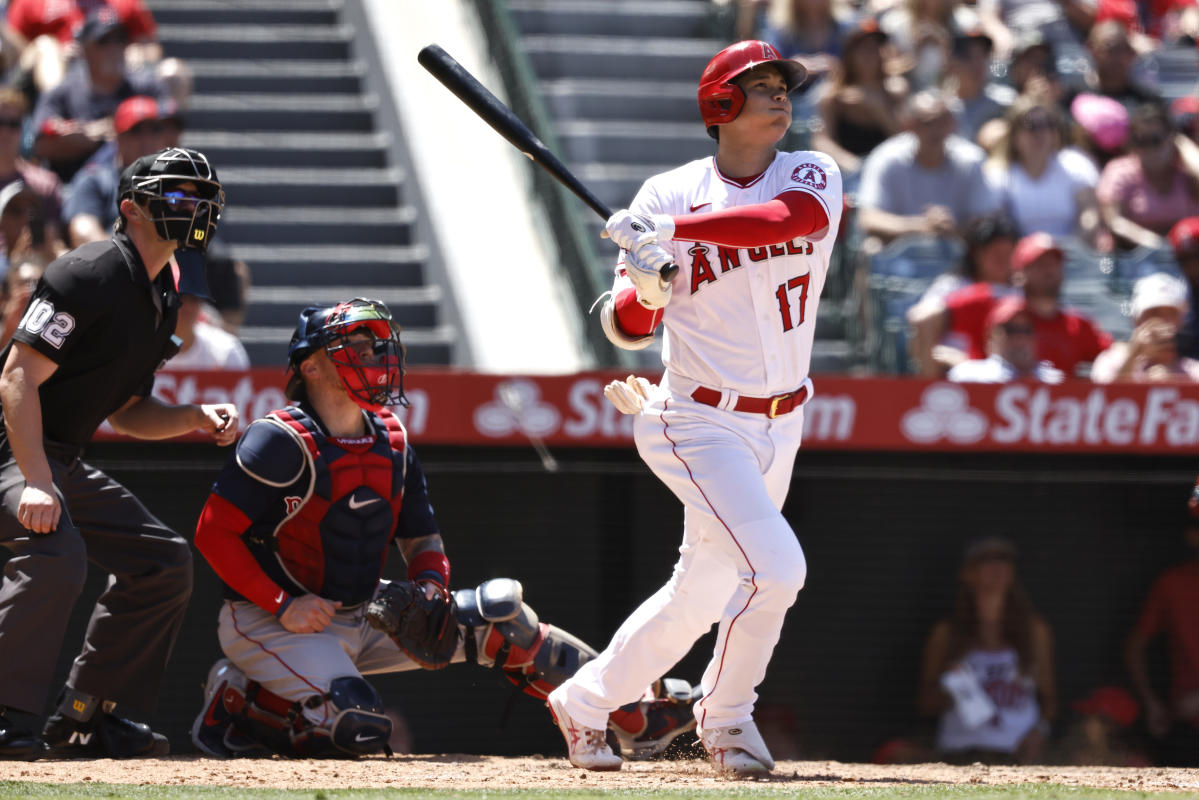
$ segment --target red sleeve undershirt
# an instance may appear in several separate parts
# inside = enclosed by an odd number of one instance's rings
[[[200,516],[195,537],[195,545],[223,581],[242,596],[273,615],[289,598],[279,585],[266,574],[240,537],[250,526],[251,522],[242,511],[220,495],[211,494]]]
[[[762,247],[803,237],[827,228],[829,220],[823,206],[815,196],[801,191],[788,191],[765,203],[729,208],[711,212],[673,216],[676,226],[674,239],[711,243],[720,246],[743,248]],[[614,303],[615,318],[620,329],[630,336],[650,335],[662,320],[662,310],[649,310],[637,303],[634,289],[628,288],[617,294]]]

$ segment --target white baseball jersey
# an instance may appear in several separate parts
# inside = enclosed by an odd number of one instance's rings
[[[553,699],[572,719],[587,727],[602,729],[611,710],[631,701],[689,651],[697,639],[717,623],[716,645],[701,681],[704,697],[695,707],[699,730],[736,732],[751,723],[757,685],[763,680],[786,613],[806,580],[806,560],[795,533],[781,513],[803,429],[803,406],[777,417],[734,409],[738,394],[761,399],[810,387],[808,376],[818,300],[824,286],[842,209],[840,173],[832,160],[822,153],[778,153],[765,173],[743,185],[720,174],[712,157],[694,162],[647,180],[630,209],[639,213],[685,214],[764,203],[788,191],[804,191],[821,201],[830,222],[823,235],[738,250],[684,240],[665,244],[680,267],[664,315],[666,376],[634,421],[634,439],[642,459],[685,506],[683,543],[671,579],[626,619],[606,649],[554,692]],[[722,392],[719,408],[697,401],[691,395],[699,384]],[[615,292],[632,284],[618,269]]]
[[[994,718],[976,727],[968,726],[954,707],[947,711],[941,717],[937,739],[938,749],[945,753],[973,749],[1011,753],[1016,751],[1020,743],[1037,724],[1040,717],[1035,681],[1020,672],[1018,655],[1014,649],[1006,648],[996,651],[976,649],[969,652],[964,659],[978,677],[983,689],[996,707],[996,713]]]
[[[803,151],[778,154],[763,175],[744,186],[722,175],[711,157],[695,161],[647,180],[630,207],[636,213],[689,214],[762,203],[789,191],[802,191],[820,200],[829,220],[828,230],[818,239],[800,238],[763,247],[737,249],[690,241],[670,241],[664,245],[679,267],[663,318],[665,332],[663,359],[671,386],[688,392],[687,381],[751,396],[769,396],[797,389],[808,376],[818,303],[826,278],[842,212],[841,174],[833,160],[821,152]]]

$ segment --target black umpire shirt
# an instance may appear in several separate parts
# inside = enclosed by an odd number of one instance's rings
[[[170,268],[164,268],[152,284],[140,257],[127,235],[115,234],[112,240],[85,244],[51,262],[39,281],[13,338],[54,361],[59,367],[40,387],[43,433],[48,445],[66,445],[56,449],[77,452],[88,442],[101,422],[135,395],[149,396],[158,366],[178,349],[172,341],[180,304]],[[4,427],[0,424],[0,455],[11,457]],[[11,342],[0,357],[0,365],[8,358]]]

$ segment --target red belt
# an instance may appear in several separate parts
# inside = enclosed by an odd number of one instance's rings
[[[804,403],[807,397],[806,386],[796,391],[765,398],[739,396],[732,410],[743,412],[764,414],[770,419],[789,413]],[[720,407],[722,396],[721,392],[706,387],[700,386],[691,394],[691,398],[697,402],[714,407]]]

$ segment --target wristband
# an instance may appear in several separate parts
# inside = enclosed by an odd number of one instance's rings
[[[449,588],[450,564],[444,553],[434,550],[426,550],[415,556],[408,565],[407,572],[408,578],[414,582],[425,581],[432,581],[439,584],[443,588]]]

